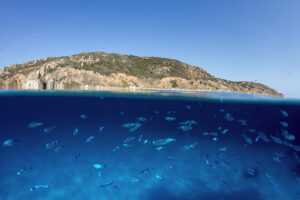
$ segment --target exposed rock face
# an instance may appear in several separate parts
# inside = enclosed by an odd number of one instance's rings
[[[110,54],[103,52],[95,52],[91,53],[84,53],[66,57],[48,58],[33,61],[23,64],[15,64],[0,70],[0,89],[50,90],[99,90],[105,87],[136,88],[172,89],[193,90],[222,91],[248,93],[266,94],[282,96],[280,93],[262,84],[251,82],[234,82],[214,77],[201,68],[193,66],[171,59],[151,57],[143,57],[115,54]]]

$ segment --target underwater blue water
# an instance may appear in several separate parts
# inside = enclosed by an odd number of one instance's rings
[[[300,102],[296,100],[274,99],[267,99],[255,96],[209,94],[201,95],[166,92],[159,92],[144,94],[134,94],[103,92],[92,93],[32,92],[1,91],[0,96],[0,178],[0,199],[121,199],[139,199],[148,200],[157,199],[194,200],[198,199],[215,200],[242,199],[246,200],[279,199],[289,200],[300,199]]]

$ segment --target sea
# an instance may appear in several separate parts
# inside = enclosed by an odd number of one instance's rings
[[[0,91],[0,200],[63,200],[67,199],[78,200],[239,200],[300,200],[300,100],[258,95],[202,92],[198,93],[163,91],[150,91],[144,93],[116,92],[105,91],[101,92],[15,91]]]

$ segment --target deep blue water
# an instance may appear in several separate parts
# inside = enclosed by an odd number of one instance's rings
[[[194,200],[198,199],[213,200],[241,199],[248,200],[273,199],[287,200],[300,199],[300,102],[296,100],[265,99],[257,97],[234,98],[235,96],[210,95],[183,95],[175,93],[135,94],[101,93],[57,93],[1,92],[0,99],[0,157],[0,199],[139,199],[148,200],[157,199]],[[41,123],[36,127],[28,127],[31,122]],[[162,141],[168,144],[154,145]],[[95,137],[87,143],[89,136]],[[75,129],[79,130],[74,136]]]

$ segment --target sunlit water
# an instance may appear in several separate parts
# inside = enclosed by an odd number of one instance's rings
[[[300,199],[300,135],[300,102],[295,100],[267,99],[257,96],[224,94],[188,95],[189,94],[159,92],[144,94],[127,94],[103,92],[95,93],[74,93],[4,92],[0,93],[0,157],[0,199],[104,199],[189,199],[221,200],[234,199],[256,199],[289,200]]]

